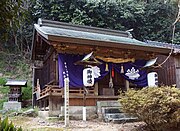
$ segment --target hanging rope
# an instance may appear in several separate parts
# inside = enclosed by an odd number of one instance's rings
[[[172,31],[172,37],[171,50],[169,54],[164,61],[160,64],[157,65],[159,66],[154,66],[154,68],[162,67],[163,64],[169,59],[173,52],[174,47],[173,49],[174,45],[173,47],[174,42],[175,32],[176,25],[175,27],[176,23],[180,20],[180,0],[178,4],[178,10],[179,8],[178,13],[178,14],[175,21],[173,22],[172,27],[173,28]]]

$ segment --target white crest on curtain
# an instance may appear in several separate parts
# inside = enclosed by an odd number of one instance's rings
[[[94,66],[90,68],[94,69],[93,70],[94,74],[94,78],[97,78],[102,75],[100,73],[100,68],[96,66]]]
[[[134,80],[139,78],[140,76],[138,68],[136,71],[134,67],[132,67],[132,68],[127,70],[127,73],[124,74],[130,78],[128,79]]]

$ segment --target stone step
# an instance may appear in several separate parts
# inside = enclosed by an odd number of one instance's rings
[[[137,122],[138,120],[139,119],[135,117],[131,117],[129,118],[125,118],[113,119],[112,122],[117,124],[121,123],[130,122]]]
[[[133,116],[128,115],[130,114],[124,113],[115,113],[111,114],[104,114],[104,121],[107,122],[117,122],[115,123],[125,121],[127,122],[130,121],[137,121],[138,118]]]
[[[121,108],[119,107],[107,107],[103,109],[102,114],[105,122],[106,122],[121,123],[127,121],[125,122],[132,121],[137,121],[138,118],[136,117],[134,117],[126,113],[122,112]]]
[[[121,113],[120,108],[114,107],[115,108],[109,107],[111,108],[106,108],[104,111],[104,113]]]
[[[115,118],[113,119],[118,118],[124,118],[129,117],[127,113],[110,113],[112,114],[108,113],[104,115],[106,116],[104,117],[111,118]]]

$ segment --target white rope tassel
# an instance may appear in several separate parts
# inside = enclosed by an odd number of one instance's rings
[[[108,66],[107,62],[105,66],[107,67],[105,67],[105,71],[109,71]]]
[[[120,73],[124,73],[124,69],[123,65],[121,65],[121,69]]]
[[[113,88],[113,81],[112,76],[112,72],[110,70],[110,74],[109,87],[112,88]]]

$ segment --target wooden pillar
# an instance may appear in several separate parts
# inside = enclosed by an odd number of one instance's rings
[[[180,55],[178,55],[174,57],[175,59],[174,58],[175,62],[175,68],[176,82],[176,87],[179,88],[180,88]]]
[[[54,112],[56,109],[56,105],[57,103],[55,98],[53,96],[52,101],[52,108]]]
[[[39,100],[39,109],[42,110],[42,100]]]
[[[33,63],[32,72],[32,77],[33,75],[32,80],[32,107],[34,108],[35,104],[35,100],[36,101],[34,97],[34,93],[35,83],[34,85],[35,81],[35,70],[34,65]]]
[[[94,91],[95,89],[94,95],[98,96],[98,82],[96,82],[94,86]]]
[[[44,99],[43,102],[43,109],[45,112],[46,108],[46,99]]]
[[[59,69],[58,64],[58,59],[56,59],[55,62],[55,81],[58,82],[59,78],[59,72],[58,69],[59,71],[58,67]]]
[[[125,90],[126,92],[129,88],[129,81],[127,80],[125,80]]]
[[[62,102],[61,103],[61,98],[60,97],[56,98],[57,100],[57,109],[58,111],[61,110]]]
[[[53,103],[52,99],[51,95],[50,97],[49,95],[49,111],[52,112],[53,108],[52,101]]]

